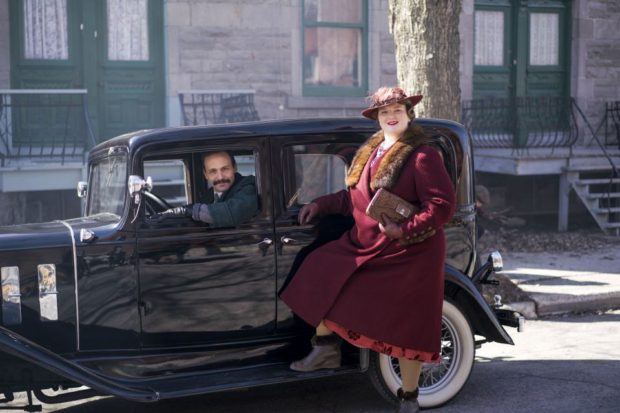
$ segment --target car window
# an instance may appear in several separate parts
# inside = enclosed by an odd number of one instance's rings
[[[186,167],[182,159],[163,159],[161,160],[148,160],[144,162],[144,175],[152,177],[154,191],[164,200],[169,204],[173,206],[185,205],[189,203]]]
[[[306,204],[318,197],[339,191],[346,188],[345,181],[348,166],[356,149],[353,144],[342,145],[328,144],[315,144],[311,145],[293,145],[287,149],[288,155],[293,164],[293,171],[288,171],[291,175],[288,180],[288,186],[286,190],[287,207]]]
[[[104,214],[112,214],[116,216],[120,219],[123,210],[127,189],[127,155],[124,153],[106,157],[102,159],[94,161],[91,166],[90,177],[90,187],[88,191],[89,198],[87,215]]]
[[[154,186],[146,196],[146,219],[150,225],[156,224],[167,225],[188,224],[192,221],[197,224],[215,228],[236,226],[250,221],[260,212],[260,202],[256,181],[256,153],[251,150],[201,149],[190,152],[186,152],[175,155],[158,154],[144,160],[143,167],[145,176],[150,176]],[[192,212],[191,220],[189,216],[167,215],[162,218],[159,214],[174,207],[189,205],[188,210]],[[210,162],[209,170],[204,170],[206,162]],[[192,208],[197,204],[207,204],[199,208]],[[231,163],[228,156],[232,156],[233,162]]]

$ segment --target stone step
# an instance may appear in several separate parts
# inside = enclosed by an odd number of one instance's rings
[[[617,213],[620,212],[620,207],[604,208],[600,208],[596,207],[598,208],[592,208],[592,212],[599,214],[613,213]]]
[[[611,165],[607,162],[601,162],[603,161],[593,164],[573,164],[568,166],[564,168],[565,171],[570,172],[594,172],[598,171],[602,172],[611,171],[612,169]],[[614,162],[617,168],[620,164],[619,160]]]
[[[609,184],[610,182],[613,184],[619,184],[620,182],[620,178],[615,178],[611,179],[579,179],[574,181],[574,184],[579,185],[590,185]]]
[[[591,199],[595,199],[606,198],[609,196],[609,198],[620,198],[620,192],[613,192],[611,193],[589,193],[585,194],[586,197]]]

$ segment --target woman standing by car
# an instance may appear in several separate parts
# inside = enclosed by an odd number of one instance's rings
[[[346,179],[347,190],[318,198],[300,210],[299,220],[303,225],[315,217],[333,214],[352,215],[356,224],[340,238],[317,249],[307,257],[281,297],[297,315],[316,328],[311,351],[306,357],[291,364],[292,370],[309,371],[340,366],[340,337],[359,347],[368,348],[398,358],[403,386],[398,390],[399,412],[418,412],[418,384],[422,363],[440,362],[440,341],[444,278],[445,240],[442,227],[453,216],[455,205],[454,189],[439,152],[427,144],[428,140],[421,127],[415,124],[414,106],[423,98],[419,95],[409,96],[399,87],[382,87],[372,95],[370,107],[362,112],[364,116],[378,121],[381,130],[372,136],[356,153]],[[375,193],[382,188],[421,209],[400,224],[384,218],[379,222],[367,215],[366,210]]]

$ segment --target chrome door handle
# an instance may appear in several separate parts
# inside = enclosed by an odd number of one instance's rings
[[[262,252],[262,255],[265,256],[269,247],[273,244],[273,240],[268,238],[264,238],[262,241],[256,244],[261,252]]]
[[[295,239],[286,236],[282,236],[280,240],[282,244],[289,245],[296,245],[300,243]]]

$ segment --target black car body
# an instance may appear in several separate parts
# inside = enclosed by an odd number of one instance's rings
[[[391,358],[352,348],[346,348],[343,368],[302,374],[288,370],[288,363],[307,352],[307,331],[276,295],[301,249],[315,241],[319,225],[298,225],[297,216],[300,206],[317,196],[343,188],[346,168],[356,148],[378,129],[376,123],[361,119],[325,119],[263,122],[141,131],[114,138],[95,147],[89,154],[89,185],[82,183],[77,191],[87,194],[84,218],[1,228],[0,241],[0,265],[2,269],[2,324],[0,331],[0,388],[9,400],[14,391],[33,390],[41,401],[52,402],[102,393],[140,401],[148,401],[339,374],[368,372],[379,391],[390,400],[400,381]],[[487,305],[478,288],[501,263],[497,254],[474,272],[477,260],[475,245],[476,219],[471,146],[467,132],[458,123],[436,120],[419,120],[443,155],[456,189],[458,204],[456,215],[446,229],[447,253],[442,364],[425,367],[421,389],[422,406],[437,406],[449,400],[462,388],[472,368],[475,345],[485,341],[513,344],[500,323],[517,326],[519,314]],[[171,206],[201,201],[206,189],[200,158],[201,153],[225,149],[235,156],[241,173],[255,175],[260,209],[250,221],[233,228],[213,228],[188,218],[154,219],[154,214]],[[84,385],[92,388],[58,400],[47,396],[43,389]],[[145,176],[154,174],[155,182],[146,181]]]

